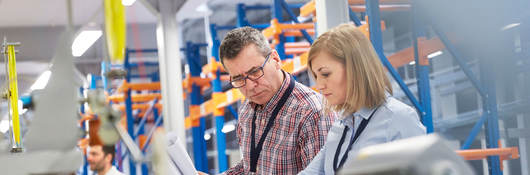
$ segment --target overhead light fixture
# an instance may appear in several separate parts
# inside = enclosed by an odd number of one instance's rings
[[[503,31],[516,27],[520,25],[522,23],[511,23],[513,24],[509,24],[505,26],[500,30]]]
[[[431,53],[428,55],[427,56],[428,59],[431,59],[444,53],[441,51],[437,51],[432,53]],[[409,61],[409,65],[413,65],[417,63],[415,61],[411,61],[410,63]]]
[[[444,53],[441,51],[437,51],[435,52],[434,52],[428,55],[427,58],[431,59],[432,58],[440,55]]]
[[[131,6],[133,4],[135,4],[133,3],[137,0],[122,0],[122,5],[127,6]]]
[[[235,130],[235,125],[233,124],[228,124],[224,125],[224,127],[222,128],[222,132],[225,133],[231,132],[231,131]]]
[[[78,57],[84,54],[84,52],[94,44],[102,35],[102,31],[100,30],[85,30],[80,33],[77,36],[74,40],[74,41],[72,45],[72,54],[74,57]]]
[[[46,71],[40,75],[33,85],[30,88],[31,90],[44,89],[45,85],[46,86],[51,75],[51,71],[49,70]]]
[[[0,132],[5,134],[9,129],[10,128],[10,124],[9,120],[5,119],[3,120],[1,120],[0,123]]]
[[[206,140],[210,140],[211,139],[211,135],[207,133],[204,135],[204,139]]]
[[[207,13],[209,10],[208,5],[207,7],[206,3],[202,3],[202,4],[198,6],[195,10],[198,12],[200,12]]]

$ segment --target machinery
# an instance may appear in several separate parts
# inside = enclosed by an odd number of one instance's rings
[[[6,82],[8,88],[3,95],[4,98],[8,100],[8,110],[9,120],[12,127],[10,127],[10,138],[11,152],[15,152],[15,153],[23,151],[21,135],[21,129],[18,102],[18,85],[17,81],[16,60],[16,53],[15,46],[19,46],[21,43],[8,43],[6,38],[4,37],[2,48],[2,52],[4,56],[4,62],[6,65]]]
[[[76,75],[72,59],[71,50],[65,49],[70,47],[71,32],[66,29],[57,46],[58,49],[51,62],[53,66],[50,69],[52,74],[45,89],[39,92],[38,98],[33,98],[34,112],[35,117],[27,128],[27,132],[24,133],[24,137],[20,136],[19,145],[20,147],[24,141],[24,147],[7,150],[3,147],[0,148],[0,169],[3,169],[5,174],[15,175],[36,174],[66,174],[74,172],[78,169],[82,162],[82,152],[76,149],[77,140],[81,134],[81,130],[77,126],[77,97],[78,95],[76,90],[81,84],[75,76]],[[16,134],[16,127],[13,128]],[[18,143],[15,138],[15,143]]]
[[[346,162],[342,170],[337,174],[344,175],[427,175],[471,175],[475,174],[466,161],[447,145],[445,140],[436,134],[430,134],[425,136],[420,136],[372,146],[361,149],[358,155],[355,159]]]

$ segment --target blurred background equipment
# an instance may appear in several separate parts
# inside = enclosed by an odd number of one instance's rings
[[[194,169],[212,174],[220,173],[235,165],[241,158],[236,131],[240,104],[245,99],[240,91],[230,85],[228,74],[221,64],[218,53],[220,42],[228,31],[237,27],[249,26],[261,30],[282,59],[282,69],[291,73],[297,81],[308,86],[314,85],[307,73],[307,52],[319,34],[341,23],[353,23],[369,37],[392,82],[395,97],[415,108],[428,132],[439,134],[456,154],[463,158],[476,174],[501,175],[530,175],[530,54],[530,1],[522,0],[443,0],[181,0],[54,0],[38,1],[0,0],[0,35],[23,44],[14,47],[16,65],[0,70],[3,97],[10,98],[8,89],[18,92],[18,99],[5,100],[0,103],[0,167],[0,174],[17,174],[63,172],[85,175],[92,174],[86,160],[90,141],[102,135],[101,142],[116,145],[115,163],[118,170],[127,174],[171,174],[176,168],[166,171],[155,167],[168,167],[172,146],[179,145],[191,159]],[[16,129],[14,109],[17,104],[20,127]],[[13,144],[22,146],[22,152],[11,154]],[[13,79],[15,74],[18,89],[11,89],[8,85]],[[434,153],[417,151],[409,153],[418,157]],[[437,140],[431,145],[424,145],[426,149],[439,149]],[[175,134],[178,140],[166,140]],[[415,167],[417,162],[411,162],[409,167]],[[15,63],[7,60],[2,64]],[[9,73],[16,68],[16,74]]]
[[[19,46],[21,43],[8,43],[6,37],[4,37],[2,47],[1,53],[3,54],[5,66],[7,71],[6,75],[6,79],[7,89],[3,95],[8,101],[8,111],[9,121],[12,121],[10,126],[10,132],[11,152],[18,153],[23,151],[22,139],[21,135],[22,135],[20,122],[19,109],[18,87],[16,65],[16,53],[15,46]]]
[[[351,161],[347,161],[342,169],[337,173],[341,175],[430,175],[471,175],[476,174],[465,160],[449,147],[443,138],[436,134],[430,134],[426,136],[421,136],[400,140],[393,142],[366,147],[360,150],[359,154]]]

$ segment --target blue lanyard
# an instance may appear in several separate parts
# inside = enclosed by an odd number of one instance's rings
[[[254,146],[255,144],[255,131],[256,109],[254,109],[254,114],[252,119],[251,130],[251,135],[250,156],[250,171],[252,172],[256,172],[257,163],[263,146],[264,141],[267,135],[273,124],[275,119],[279,112],[279,111],[283,106],[287,100],[294,88],[295,84],[295,80],[291,76],[290,82],[288,88],[281,97],[278,103],[275,107],[263,133],[262,134],[256,147]]]
[[[372,117],[376,112],[379,108],[378,106],[371,114],[368,118],[369,119],[362,119],[364,120],[360,123],[359,127],[355,133],[351,135],[351,137],[350,142],[343,156],[338,165],[337,166],[338,156],[339,158],[341,148],[345,140],[345,137],[349,128],[348,126],[345,126],[340,140],[335,155],[333,163],[333,167],[335,172],[342,167],[346,160],[348,156],[349,151],[351,150],[352,146],[366,127]]]

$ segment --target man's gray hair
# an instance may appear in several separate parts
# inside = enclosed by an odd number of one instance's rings
[[[236,57],[240,53],[242,49],[251,44],[255,45],[260,53],[264,56],[268,55],[271,51],[271,49],[268,41],[262,33],[256,29],[249,27],[243,27],[234,29],[227,33],[226,37],[223,40],[220,46],[219,53],[221,63],[224,65],[224,59],[231,59]]]

